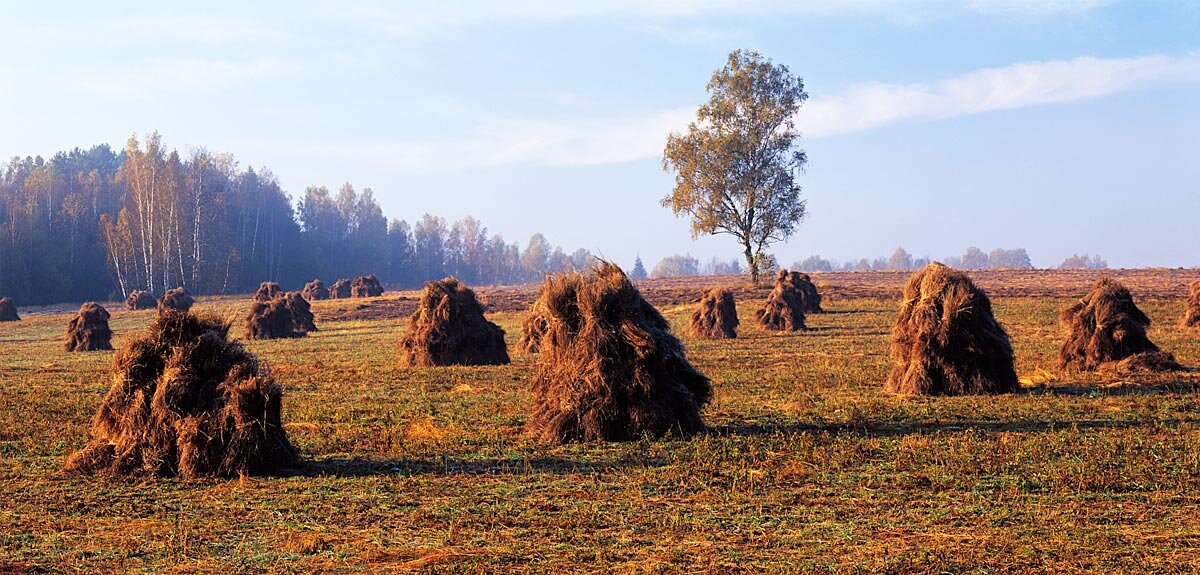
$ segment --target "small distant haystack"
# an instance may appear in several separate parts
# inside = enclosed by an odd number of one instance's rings
[[[302,291],[302,296],[309,301],[313,301],[329,299],[330,295],[329,291],[320,279],[315,279],[306,284]]]
[[[315,324],[315,319],[309,303],[300,293],[294,292],[287,292],[282,297],[285,301],[285,305],[291,312],[293,316],[295,330],[306,333],[319,330]]]
[[[668,321],[644,299],[619,266],[601,261],[589,275],[574,273],[551,276],[542,288],[550,320],[548,329],[542,338],[539,365],[532,383],[534,402],[525,429],[527,435],[538,440],[569,441],[633,440],[644,434],[693,433],[706,428],[699,412],[712,396],[711,381],[688,362],[682,343],[671,333]]]
[[[1186,301],[1185,313],[1180,323],[1181,327],[1195,327],[1200,325],[1200,279],[1190,285],[1189,295]]]
[[[267,302],[279,296],[283,293],[277,282],[262,282],[260,286],[253,296],[253,301],[260,302]]]
[[[725,339],[737,337],[736,330],[739,324],[736,305],[732,292],[723,288],[713,288],[705,292],[697,308],[692,315],[690,327],[690,333],[692,337],[702,339]]]
[[[139,310],[154,309],[157,303],[156,298],[148,291],[135,290],[130,293],[125,302],[126,309],[131,310]]]
[[[254,301],[244,323],[244,334],[246,339],[259,340],[304,337],[306,332],[296,329],[295,317],[285,298],[278,297],[269,301]]]
[[[194,304],[194,300],[190,294],[185,288],[178,287],[168,290],[158,301],[158,311],[160,314],[167,310],[173,310],[187,313]]]
[[[806,329],[805,318],[806,305],[801,285],[802,281],[798,272],[790,272],[781,269],[777,277],[775,285],[768,297],[765,307],[755,312],[758,323],[766,329],[773,330],[794,331]]]
[[[484,307],[479,303],[473,291],[453,277],[425,284],[417,310],[410,316],[407,331],[399,342],[400,365],[412,367],[455,365],[502,365],[510,362],[505,342],[503,329],[484,318]]]
[[[1136,306],[1129,291],[1119,283],[1109,278],[1102,278],[1084,298],[1060,313],[1060,321],[1069,335],[1059,350],[1059,369],[1071,367],[1082,370],[1100,369],[1114,372],[1175,370],[1182,368],[1170,353],[1162,352],[1148,337],[1146,331],[1151,323],[1151,319]]]
[[[526,314],[522,322],[522,333],[518,343],[519,349],[526,353],[538,353],[541,346],[541,340],[549,329],[549,323],[551,319],[548,307],[549,303],[546,288],[548,284],[544,284],[539,290],[536,298]]]
[[[355,298],[376,297],[381,296],[384,292],[382,285],[375,275],[373,274],[363,277],[361,276],[354,279],[350,287],[351,293],[351,297]]]
[[[109,324],[110,314],[105,308],[94,302],[86,302],[81,307],[76,315],[70,320],[65,336],[65,350],[69,352],[77,352],[113,349],[111,343],[112,334]]]
[[[351,297],[351,281],[347,279],[340,279],[336,281],[329,287],[328,294],[329,299],[345,299]]]
[[[92,442],[68,458],[64,468],[67,472],[130,474],[139,473],[182,477],[260,475],[295,467],[299,460],[297,451],[289,441],[281,421],[282,390],[268,369],[239,343],[228,339],[229,324],[216,317],[183,313],[166,308],[145,331],[129,341],[115,354],[111,373],[113,382],[92,422]]]
[[[804,306],[804,311],[806,314],[815,313],[823,313],[821,306],[822,297],[808,274],[799,272],[791,272],[791,279],[800,293]]]
[[[1014,368],[1014,355],[1008,335],[994,317],[989,297],[966,275],[935,261],[912,275],[905,284],[899,317],[891,333],[891,353],[892,367],[887,380],[887,391],[907,395],[953,395],[1014,392],[1020,388]]]
[[[17,312],[17,308],[11,297],[4,296],[6,297],[0,297],[0,322],[20,321],[20,318]]]

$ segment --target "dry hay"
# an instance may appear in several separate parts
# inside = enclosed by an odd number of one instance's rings
[[[1200,279],[1190,284],[1188,296],[1185,303],[1186,306],[1184,315],[1180,323],[1181,327],[1195,327],[1200,325]]]
[[[11,297],[6,296],[4,297],[0,297],[0,322],[20,321],[20,318],[17,312],[17,308]]]
[[[158,313],[162,314],[167,310],[171,310],[183,312],[188,312],[194,304],[194,300],[190,294],[185,288],[177,287],[169,290],[157,301]]]
[[[307,332],[318,331],[312,311],[309,302],[305,299],[301,293],[293,292],[288,292],[281,296],[285,301],[286,307],[292,312],[294,321],[294,326],[297,331]]]
[[[966,274],[935,262],[912,275],[905,284],[899,316],[891,334],[891,353],[892,367],[887,380],[887,391],[907,395],[953,395],[1015,392],[1020,385],[1014,369],[1014,355],[1008,335],[995,318],[989,298]]]
[[[280,418],[282,391],[267,368],[237,342],[228,339],[229,324],[214,316],[201,316],[167,309],[142,333],[130,339],[114,356],[111,386],[93,420],[90,444],[68,458],[64,468],[67,472],[128,474],[139,473],[181,477],[259,475],[295,467],[300,458],[289,441]]]
[[[806,329],[805,320],[805,297],[800,285],[802,282],[800,273],[781,270],[778,274],[774,288],[770,293],[764,307],[756,312],[756,317],[759,324],[766,329],[775,330],[793,331]]]
[[[354,298],[377,297],[383,294],[384,290],[380,282],[374,274],[365,277],[361,276],[354,279],[350,287],[350,297]]]
[[[644,434],[693,433],[706,429],[699,412],[712,396],[711,381],[688,362],[681,342],[671,333],[668,321],[644,299],[619,266],[602,261],[586,276],[576,272],[548,277],[542,291],[550,326],[542,339],[539,364],[532,383],[534,401],[524,433],[538,440],[569,441],[632,440]]]
[[[715,288],[705,291],[703,296],[692,316],[690,326],[690,334],[693,338],[706,339],[725,339],[737,337],[736,330],[739,324],[735,300],[732,292],[723,288]]]
[[[531,305],[522,321],[522,333],[518,343],[519,349],[526,353],[539,353],[541,346],[541,341],[549,327],[550,316],[548,306],[546,286],[550,284],[543,284],[537,293],[537,297]]]
[[[253,301],[260,302],[267,302],[279,296],[283,293],[278,283],[268,281],[260,283],[260,286],[253,296]]]
[[[1129,291],[1115,280],[1106,277],[1099,280],[1086,296],[1060,313],[1060,320],[1068,335],[1059,350],[1059,369],[1071,367],[1082,370],[1100,369],[1107,372],[1126,373],[1133,371],[1167,371],[1181,368],[1172,355],[1161,351],[1148,337],[1146,332],[1151,323],[1150,318],[1136,306]]]
[[[339,279],[330,286],[328,290],[328,299],[345,299],[351,297],[351,281],[347,279]]]
[[[313,301],[329,299],[330,295],[330,291],[324,285],[320,279],[315,279],[305,285],[301,294],[307,301]]]
[[[455,278],[448,278],[425,284],[417,309],[409,318],[407,331],[399,342],[400,366],[419,367],[454,365],[502,365],[510,362],[504,338],[504,330],[484,317],[484,308],[478,301],[474,292]]]
[[[306,332],[297,330],[295,319],[284,298],[276,298],[269,301],[254,301],[244,321],[244,335],[246,339],[259,340],[304,337]]]
[[[135,290],[128,295],[125,304],[127,310],[139,310],[154,309],[157,304],[156,298],[148,291]]]
[[[110,313],[102,306],[94,302],[85,302],[75,316],[70,320],[65,336],[64,349],[69,352],[77,352],[113,349],[111,343],[112,332],[109,325]]]
[[[822,297],[808,274],[799,272],[791,272],[791,280],[799,291],[802,299],[805,313],[823,313],[821,306]]]

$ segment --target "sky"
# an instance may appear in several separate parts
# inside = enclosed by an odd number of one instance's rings
[[[309,185],[370,187],[389,217],[413,222],[427,212],[453,220],[471,214],[513,243],[538,232],[569,251],[581,247],[628,266],[638,254],[649,264],[674,253],[731,259],[741,252],[731,236],[691,237],[689,226],[658,202],[672,190],[673,176],[662,169],[662,149],[669,132],[683,130],[707,96],[704,86],[734,48],[758,51],[803,79],[810,98],[795,118],[810,163],[799,179],[809,213],[792,238],[771,248],[783,265],[814,254],[838,260],[885,256],[901,245],[916,256],[946,257],[973,245],[984,249],[1025,247],[1038,267],[1054,266],[1073,253],[1101,254],[1112,266],[1200,266],[1200,2],[1068,0],[707,0],[328,2],[0,2],[0,158],[36,155],[104,143],[120,149],[131,135],[158,131],[168,147],[232,153],[244,167],[268,167],[295,198]]]

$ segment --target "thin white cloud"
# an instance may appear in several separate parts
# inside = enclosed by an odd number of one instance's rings
[[[1004,67],[983,69],[933,84],[895,84],[867,83],[854,86],[839,94],[811,99],[802,111],[798,121],[804,133],[813,138],[857,132],[909,119],[943,119],[986,112],[1084,100],[1137,90],[1149,89],[1173,82],[1200,81],[1200,52],[1177,56],[1158,55],[1135,58],[1104,59],[1085,57],[1069,60],[1019,63]]]
[[[283,61],[270,59],[230,60],[182,58],[154,60],[116,69],[93,69],[78,75],[61,79],[65,86],[100,96],[139,98],[167,91],[207,91],[220,90],[237,83],[280,75],[295,71],[297,65]]]

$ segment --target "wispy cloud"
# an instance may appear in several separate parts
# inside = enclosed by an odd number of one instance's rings
[[[1067,60],[1019,63],[1004,67],[983,69],[933,84],[897,84],[867,83],[854,86],[839,94],[813,97],[801,113],[799,123],[806,135],[813,138],[857,132],[909,119],[944,119],[986,112],[1077,101],[1137,90],[1149,89],[1173,82],[1200,81],[1200,52],[1177,56],[1158,55],[1135,58],[1104,59],[1085,57]]]
[[[282,75],[296,70],[296,64],[278,60],[261,58],[244,60],[179,58],[175,59],[157,59],[118,68],[104,68],[92,69],[75,76],[60,79],[66,88],[75,89],[99,96],[138,98],[151,97],[165,91],[206,91],[221,90],[237,83]]]

